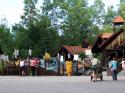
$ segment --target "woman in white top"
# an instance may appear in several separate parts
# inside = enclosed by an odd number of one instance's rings
[[[25,60],[21,60],[20,63],[20,68],[21,76],[24,76],[25,74]]]

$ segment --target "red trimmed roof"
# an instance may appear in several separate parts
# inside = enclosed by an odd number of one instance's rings
[[[69,46],[65,45],[63,46],[70,54],[75,55],[73,54],[85,53],[85,50],[88,50],[90,48],[83,48],[80,46]]]
[[[113,23],[122,23],[123,22],[124,24],[125,20],[120,16],[116,16],[113,20]]]
[[[103,48],[105,47],[110,43],[120,34],[124,31],[124,29],[120,29],[119,31],[115,33],[109,38],[105,41],[98,47]]]
[[[101,38],[109,38],[114,34],[112,33],[103,33],[101,36]]]
[[[109,39],[113,34],[114,33],[110,33],[106,32],[108,33],[103,33],[98,35],[96,38],[96,39],[92,47],[92,51],[95,52],[99,51],[100,48],[98,47],[101,45],[106,41],[102,39]]]

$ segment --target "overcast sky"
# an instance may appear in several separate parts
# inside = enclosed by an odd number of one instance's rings
[[[0,19],[5,17],[8,21],[9,25],[16,23],[18,23],[20,20],[20,15],[24,14],[23,13],[23,6],[24,8],[23,0],[0,0]],[[105,6],[109,6],[112,5],[116,7],[119,2],[119,0],[101,0],[107,5]],[[89,0],[92,2],[93,2],[93,0]],[[41,1],[43,0],[38,0]]]

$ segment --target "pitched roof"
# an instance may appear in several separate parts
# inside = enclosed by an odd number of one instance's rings
[[[101,33],[101,38],[108,38],[112,36],[114,34],[112,33],[103,33],[102,35]]]
[[[70,54],[75,55],[73,54],[85,53],[85,49],[86,50],[90,48],[83,48],[80,46],[69,46],[65,45],[63,46]]]
[[[124,23],[125,21],[121,16],[117,16],[113,19],[113,23]]]
[[[119,32],[114,33],[112,36],[102,43],[99,47],[100,48],[104,48],[110,43],[120,34],[124,31],[124,29],[120,29]]]
[[[99,46],[103,44],[104,41],[101,39],[106,39],[110,38],[113,34],[114,33],[101,33],[103,34],[99,34],[96,38],[94,43],[92,47],[92,51],[95,52],[97,52],[97,50],[100,51],[99,48]]]

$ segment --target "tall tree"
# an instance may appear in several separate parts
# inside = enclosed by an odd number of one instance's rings
[[[117,14],[116,11],[115,11],[113,6],[109,6],[111,7],[108,7],[106,14],[104,16],[104,20],[103,18],[104,22],[103,25],[110,25],[111,26],[112,25],[112,21]]]
[[[22,22],[26,27],[30,25],[30,22],[31,24],[36,22],[38,14],[38,9],[37,11],[36,5],[38,1],[39,0],[24,0],[24,15],[21,16],[22,20]]]
[[[7,20],[5,19],[1,19],[1,20],[0,24],[1,22],[0,27],[0,44],[2,49],[5,55],[6,53],[7,55],[12,56],[13,46],[13,38],[9,28],[8,28],[7,24]]]
[[[60,35],[61,33],[61,38],[62,38],[61,42],[64,44],[75,45],[79,45],[84,37],[88,37],[85,35],[90,29],[89,24],[91,24],[90,18],[91,18],[90,10],[88,9],[87,4],[87,0],[62,0],[64,1],[60,0],[54,0],[50,2],[48,6],[51,6],[49,10],[49,17],[51,18],[52,22],[52,26],[55,26],[59,32]]]
[[[120,0],[120,3],[125,3],[125,0]]]
[[[121,15],[124,19],[125,17],[125,2],[120,2],[120,5],[118,11],[119,15]]]
[[[17,47],[21,50],[28,50],[30,47],[33,51],[33,56],[39,56],[37,55],[41,56],[43,55],[45,51],[50,51],[48,52],[52,53],[57,49],[58,45],[59,42],[57,41],[59,40],[58,33],[55,28],[54,29],[51,25],[51,21],[47,14],[45,14],[49,12],[49,10],[46,10],[46,13],[45,11],[46,7],[43,6],[42,9],[43,9],[41,14],[36,11],[37,10],[39,9],[36,8],[37,0],[25,0],[24,3],[25,7],[24,8],[24,15],[22,17],[22,22],[25,24],[21,25],[23,24],[15,24],[17,25],[13,26],[13,30],[16,34],[15,38],[16,40],[16,44],[18,45]]]
[[[101,1],[103,0],[94,0],[94,4],[91,6],[93,11],[92,15],[93,13],[93,18],[92,16],[93,20],[93,23],[99,25],[99,26],[103,25],[103,18],[105,14],[105,8],[104,10],[105,4]]]

